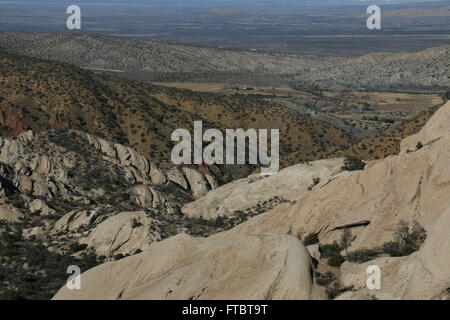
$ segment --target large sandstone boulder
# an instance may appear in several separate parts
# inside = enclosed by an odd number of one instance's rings
[[[184,167],[182,169],[184,173],[186,179],[189,184],[191,190],[194,197],[194,198],[198,198],[206,194],[209,190],[207,181],[202,173],[196,170],[190,168]]]
[[[167,181],[167,179],[164,173],[157,168],[157,167],[152,164],[151,165],[150,174],[150,178],[153,184],[158,185],[162,185],[166,183]]]
[[[79,211],[75,210],[70,212],[66,214],[62,217],[55,223],[53,228],[51,232],[54,234],[60,233],[61,232],[74,231],[81,227],[89,226],[93,221],[96,217],[97,213],[95,210],[83,210]]]
[[[112,216],[99,224],[91,231],[86,239],[82,239],[81,242],[86,244],[95,251],[98,256],[102,255],[109,257],[118,254],[133,254],[139,249],[145,249],[152,242],[161,238],[156,232],[151,232],[150,227],[153,224],[158,222],[150,218],[142,211],[137,212],[123,212]]]
[[[136,204],[143,208],[148,208],[152,207],[155,208],[159,206],[164,204],[166,201],[163,194],[155,189],[155,188],[149,185],[139,185],[132,188],[131,193],[134,197],[134,200]]]
[[[167,174],[169,181],[170,181],[180,186],[185,190],[189,190],[188,189],[189,186],[187,181],[183,174],[177,167],[174,167],[170,169]]]
[[[37,212],[39,212],[40,215],[43,216],[53,215],[55,212],[56,211],[50,208],[49,208],[45,202],[39,199],[36,199],[29,203],[29,208],[32,213]]]
[[[13,207],[9,205],[1,205],[0,208],[0,221],[5,221],[10,223],[13,222],[20,222],[23,217],[23,214]]]
[[[142,253],[114,262],[106,263],[81,274],[81,290],[68,290],[66,286],[60,289],[53,299],[207,299],[310,299],[312,290],[310,255],[301,242],[293,236],[269,234],[254,236],[246,236],[238,235],[220,239],[200,239],[181,234],[158,243],[154,243]]]

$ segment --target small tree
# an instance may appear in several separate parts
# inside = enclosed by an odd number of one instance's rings
[[[423,144],[420,142],[419,141],[416,145],[416,149],[419,150],[423,147]]]
[[[315,233],[310,233],[304,238],[303,242],[305,246],[307,246],[319,243],[318,235]]]
[[[408,223],[403,220],[401,220],[398,224],[396,231],[394,233],[394,241],[400,245],[400,246],[405,245],[407,244],[409,237],[409,227]]]
[[[353,239],[353,237],[351,231],[348,229],[344,229],[344,231],[341,237],[340,241],[340,245],[341,249],[345,250],[346,256],[348,253],[348,247],[350,246]]]

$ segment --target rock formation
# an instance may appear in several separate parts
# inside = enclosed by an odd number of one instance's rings
[[[294,236],[269,234],[254,236],[235,235],[228,238],[210,239],[200,239],[181,234],[163,241],[154,243],[142,253],[111,263],[106,263],[88,271],[81,276],[81,290],[69,290],[64,286],[53,299],[228,299],[310,299],[312,291],[310,257],[305,247]]]
[[[300,240],[307,234],[316,233],[321,244],[338,240],[343,230],[350,229],[353,235],[350,250],[380,246],[393,238],[393,233],[398,222],[416,220],[426,229],[427,237],[420,250],[404,257],[380,257],[362,264],[346,262],[341,267],[340,281],[353,289],[340,295],[338,299],[439,299],[448,297],[450,285],[450,268],[448,232],[450,224],[450,164],[450,102],[441,108],[418,134],[403,140],[401,154],[369,163],[363,171],[339,172],[340,160],[321,161],[306,165],[301,165],[283,170],[273,177],[261,179],[253,176],[219,188],[183,208],[187,214],[210,218],[254,205],[265,192],[270,196],[281,194],[290,200],[231,229],[204,239],[196,239],[183,234],[152,244],[140,254],[114,262],[106,263],[84,273],[82,277],[83,290],[69,291],[63,286],[54,299],[285,299],[307,299],[321,297],[315,294],[310,256]],[[379,265],[382,273],[382,288],[376,291],[365,289],[366,267],[373,264]],[[322,259],[316,248],[308,247],[315,259]],[[308,187],[313,177],[321,177],[317,181]],[[423,147],[412,150],[419,141]]]

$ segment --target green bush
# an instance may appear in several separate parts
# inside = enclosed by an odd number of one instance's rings
[[[346,157],[344,161],[344,165],[342,168],[342,170],[350,171],[363,170],[364,170],[365,166],[365,164],[363,160],[356,157]]]
[[[326,293],[328,297],[328,299],[332,300],[336,298],[339,294],[341,291],[341,285],[337,282],[335,282],[333,286],[329,287],[326,289]]]
[[[357,263],[364,263],[364,262],[372,260],[376,258],[380,252],[379,250],[373,249],[361,249],[348,253],[345,258],[345,259],[350,262]]]
[[[418,250],[419,249],[411,244],[406,244],[402,245],[397,242],[391,241],[392,242],[387,242],[383,244],[382,248],[383,252],[388,254],[393,257],[398,257],[405,256],[409,255]]]
[[[303,242],[305,246],[307,246],[319,243],[319,241],[318,237],[316,233],[310,233],[304,238]]]
[[[132,227],[133,229],[139,227],[143,226],[143,224],[141,222],[134,218],[132,221]]]
[[[116,260],[116,261],[124,258],[126,256],[120,253],[114,256],[114,260]]]
[[[382,253],[388,254],[394,257],[398,257],[410,255],[414,252],[419,250],[426,238],[426,231],[417,221],[413,221],[411,229],[409,224],[402,220],[400,221],[394,234],[394,240],[384,243],[381,248],[363,249],[352,252],[346,255],[345,259],[350,262],[361,263],[372,260]]]
[[[340,254],[336,254],[328,259],[327,264],[331,266],[339,268],[345,260],[345,258]]]
[[[86,249],[88,245],[86,244],[75,243],[71,243],[69,247],[71,252],[78,252]]]
[[[340,249],[339,246],[336,241],[332,243],[334,244],[328,244],[320,245],[319,249],[323,258],[328,258],[336,255],[340,253]]]
[[[325,286],[325,287],[329,285],[333,280],[328,278],[317,278],[316,280],[316,284],[320,286]]]

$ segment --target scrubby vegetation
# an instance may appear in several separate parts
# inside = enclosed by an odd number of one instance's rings
[[[81,258],[75,258],[71,256],[71,252],[60,253],[56,252],[52,252],[38,242],[25,241],[22,237],[22,231],[19,225],[11,227],[9,224],[4,224],[0,229],[0,299],[50,299],[56,292],[66,282],[70,275],[66,272],[69,265],[77,265],[83,272],[99,264],[102,261],[90,253],[82,255]],[[72,246],[71,251],[78,251],[79,247]]]
[[[412,221],[412,227],[410,228],[409,224],[402,220],[400,221],[394,234],[394,240],[385,243],[380,247],[368,249],[362,249],[351,252],[345,256],[347,261],[358,263],[361,263],[372,260],[382,254],[386,254],[393,257],[398,257],[410,255],[414,252],[419,250],[426,238],[426,230],[416,221]]]
[[[11,117],[14,128],[4,126],[0,127],[0,135],[11,135],[29,129],[37,132],[54,128],[78,129],[134,148],[142,154],[150,158],[160,167],[170,163],[170,154],[173,144],[170,140],[171,132],[177,128],[185,128],[191,131],[195,120],[203,119],[204,129],[215,128],[222,130],[229,128],[280,129],[280,165],[283,167],[297,163],[301,160],[313,160],[323,158],[331,147],[343,147],[354,141],[346,133],[325,122],[306,117],[277,103],[267,101],[260,95],[224,95],[155,86],[149,83],[125,80],[111,76],[100,75],[65,64],[18,56],[0,51],[0,95],[3,99],[0,103],[0,110]],[[235,179],[246,176],[256,168],[249,166],[235,166],[231,168],[223,166],[223,176],[227,173]]]
[[[365,163],[363,160],[356,157],[346,157],[344,161],[344,165],[342,168],[342,170],[350,171],[363,170],[364,170],[365,164]]]
[[[311,233],[307,235],[303,240],[304,245],[307,246],[319,243],[318,235],[315,233]]]

